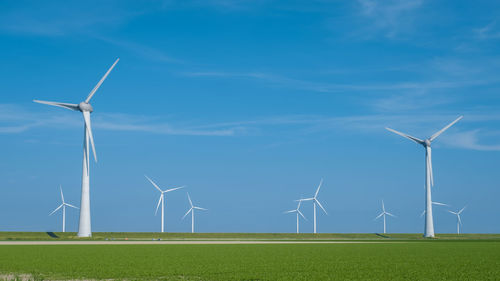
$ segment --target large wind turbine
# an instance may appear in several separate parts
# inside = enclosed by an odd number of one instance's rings
[[[314,233],[318,233],[316,231],[316,203],[327,215],[327,212],[326,211],[318,200],[317,197],[321,186],[323,182],[323,179],[321,179],[320,183],[315,193],[314,197],[311,198],[301,199],[301,201],[313,201],[313,207],[314,225]]]
[[[183,220],[191,211],[192,225],[192,233],[194,233],[194,209],[207,211],[207,209],[195,206],[193,204],[189,195],[189,193],[187,193],[188,200],[190,204],[190,208],[191,207],[187,212],[182,218]]]
[[[164,220],[165,200],[165,193],[166,193],[179,189],[183,188],[186,186],[177,187],[169,189],[164,190],[160,189],[160,187],[148,177],[145,174],[145,176],[157,190],[161,192],[161,193],[157,206],[155,213],[156,216],[159,207],[161,202],[162,207],[161,208],[161,232],[164,232]]]
[[[305,216],[304,216],[300,210],[300,207],[303,200],[301,199],[299,200],[298,201],[298,205],[296,209],[284,212],[285,213],[296,213],[296,233],[299,233],[299,215],[303,217],[306,221],[307,220]]]
[[[70,110],[82,112],[84,120],[84,131],[83,154],[82,188],[81,199],[81,204],[79,224],[78,237],[89,237],[92,235],[91,228],[90,203],[89,188],[89,179],[90,181],[89,172],[89,139],[91,145],[95,161],[97,162],[97,159],[92,132],[90,115],[93,111],[93,107],[89,103],[92,98],[119,60],[117,59],[97,84],[89,94],[86,99],[78,104],[63,103],[46,101],[34,100],[34,102],[65,108]]]
[[[457,216],[457,234],[460,234],[460,225],[462,225],[460,214],[463,212],[466,207],[466,206],[464,207],[460,210],[456,212],[454,212],[449,210],[447,211]]]
[[[383,220],[384,232],[383,232],[385,235],[386,231],[386,215],[393,216],[391,217],[396,217],[396,216],[390,213],[385,210],[385,206],[383,200],[382,201],[382,213],[381,213],[374,219],[376,220],[382,216],[383,216]]]
[[[462,115],[455,120],[437,132],[427,139],[423,140],[414,137],[397,131],[390,128],[385,128],[388,130],[399,135],[409,139],[423,146],[426,150],[426,172],[425,191],[426,189],[425,204],[426,215],[425,222],[424,237],[434,237],[434,228],[432,210],[431,187],[434,185],[433,178],[431,148],[431,143],[441,134],[461,119],[464,117]]]
[[[61,185],[60,187],[60,192],[61,196],[62,204],[58,206],[55,210],[54,210],[48,215],[50,216],[60,209],[61,207],[62,209],[62,232],[65,232],[65,219],[66,215],[65,214],[66,206],[77,209],[79,208],[65,202],[62,189]]]

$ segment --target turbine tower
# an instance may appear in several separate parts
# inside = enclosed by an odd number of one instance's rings
[[[194,233],[194,209],[207,211],[207,209],[195,206],[193,204],[189,195],[189,193],[187,193],[188,200],[190,204],[191,207],[188,211],[182,218],[183,219],[191,212],[192,223],[191,226],[191,232]]]
[[[60,209],[62,208],[62,232],[65,232],[65,219],[66,215],[65,214],[66,206],[77,209],[79,208],[65,202],[63,194],[62,188],[60,185],[60,192],[61,196],[62,204],[58,206],[55,210],[54,210],[48,215],[50,216]]]
[[[461,219],[460,215],[462,212],[466,207],[465,205],[462,209],[456,212],[454,212],[449,210],[447,211],[457,216],[457,234],[460,234],[460,225],[462,225]]]
[[[92,147],[95,163],[97,159],[92,132],[90,115],[93,111],[93,108],[89,102],[120,59],[118,58],[109,69],[89,94],[86,99],[78,104],[74,104],[46,101],[34,100],[34,102],[60,107],[75,111],[79,111],[83,114],[84,122],[83,154],[82,186],[81,195],[81,205],[79,223],[78,237],[91,237],[92,234],[91,229],[90,198],[89,194],[90,190],[89,181],[90,181],[89,162],[89,140]]]
[[[323,182],[323,179],[321,179],[320,183],[315,193],[314,197],[311,198],[301,199],[303,201],[313,201],[313,208],[314,226],[314,233],[317,233],[316,229],[316,205],[318,205],[327,215],[327,212],[326,211],[318,200],[317,197],[321,186]]]
[[[414,137],[397,131],[390,128],[385,128],[388,130],[399,135],[409,139],[421,145],[425,148],[426,152],[426,169],[425,192],[425,207],[426,213],[425,222],[424,237],[434,237],[434,228],[432,211],[432,207],[431,188],[434,185],[433,178],[431,148],[431,143],[441,134],[461,119],[464,117],[462,115],[455,120],[437,132],[427,139],[423,140]]]
[[[165,193],[166,193],[179,189],[183,188],[186,186],[177,187],[169,189],[164,190],[160,189],[160,187],[148,177],[145,174],[145,176],[157,190],[161,193],[157,206],[155,213],[156,216],[159,207],[161,202],[162,207],[161,208],[161,231],[163,234],[164,230],[164,220],[165,200]]]
[[[382,213],[381,213],[374,219],[376,220],[383,216],[383,227],[384,225],[383,231],[384,229],[383,233],[386,234],[386,215],[392,216],[393,217],[397,217],[392,214],[386,211],[385,208],[384,202],[382,199]]]
[[[306,221],[307,220],[305,216],[304,216],[300,210],[300,207],[303,200],[301,199],[299,200],[298,201],[298,205],[296,209],[284,212],[285,214],[288,213],[296,213],[296,232],[298,235],[299,231],[299,215],[303,217]]]

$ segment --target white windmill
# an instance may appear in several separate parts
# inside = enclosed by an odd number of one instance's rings
[[[202,210],[207,211],[208,209],[203,208],[196,206],[194,206],[189,195],[189,193],[187,193],[188,200],[190,205],[190,209],[187,212],[182,218],[183,219],[191,212],[192,223],[191,224],[191,232],[194,233],[194,210]]]
[[[385,208],[384,202],[382,199],[382,213],[381,213],[374,219],[376,220],[383,216],[383,233],[386,234],[386,215],[393,216],[391,217],[396,217],[396,216],[386,211]]]
[[[455,215],[456,215],[457,219],[457,234],[460,234],[460,225],[462,225],[460,214],[463,212],[466,207],[465,205],[462,209],[456,212],[454,212],[449,210],[447,211]]]
[[[169,189],[163,190],[154,182],[148,177],[145,174],[145,176],[156,189],[161,192],[160,196],[155,213],[156,216],[159,207],[161,202],[161,232],[164,232],[164,223],[165,217],[164,213],[165,209],[165,194],[172,191],[183,188],[186,186],[177,187]]]
[[[303,200],[301,198],[299,201],[298,199],[298,204],[296,209],[284,212],[285,214],[288,213],[296,213],[296,233],[299,233],[299,215],[303,217],[306,221],[307,220],[305,216],[304,216],[300,210],[301,204]]]
[[[317,198],[319,191],[323,182],[323,179],[321,179],[320,183],[315,193],[314,197],[310,198],[302,199],[299,200],[304,201],[313,201],[313,205],[314,229],[314,233],[317,233],[316,222],[316,205],[317,205],[327,214],[326,210],[323,207]],[[298,199],[297,201],[299,201]]]
[[[464,117],[462,115],[455,120],[434,134],[430,137],[424,140],[419,139],[414,137],[397,131],[390,128],[385,128],[388,130],[399,135],[409,139],[421,145],[425,148],[426,152],[426,175],[425,188],[426,194],[425,199],[426,213],[425,222],[424,237],[434,237],[434,227],[432,211],[432,207],[431,188],[434,184],[433,179],[432,163],[431,144],[437,137],[461,119]]]
[[[89,237],[92,235],[91,228],[90,201],[90,188],[89,183],[90,179],[89,162],[89,140],[91,144],[95,162],[97,159],[92,131],[90,114],[93,112],[93,108],[89,102],[119,60],[117,59],[97,84],[89,94],[86,99],[78,104],[63,103],[46,101],[34,100],[34,102],[60,107],[75,111],[79,111],[82,113],[84,120],[83,165],[82,178],[81,205],[79,223],[78,237]]]
[[[62,204],[58,206],[55,210],[54,210],[48,215],[50,216],[60,209],[62,208],[62,232],[65,232],[65,228],[66,206],[77,209],[79,208],[65,202],[63,193],[61,185],[60,187],[60,191]]]

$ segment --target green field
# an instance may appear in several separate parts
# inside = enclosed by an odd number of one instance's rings
[[[435,241],[431,243],[423,242],[395,242],[371,244],[282,244],[232,245],[37,245],[33,246],[19,245],[0,245],[0,271],[4,277],[9,273],[20,274],[29,274],[35,279],[63,280],[68,279],[163,280],[500,280],[500,242],[480,241]]]
[[[53,233],[41,232],[0,232],[0,241],[29,240],[54,240],[52,241],[67,240],[117,240],[150,240],[154,239],[171,240],[272,240],[374,240],[410,240],[426,241],[429,239],[424,239],[421,234],[387,234],[363,233],[322,233],[318,234],[306,233],[297,234],[293,233],[157,233],[135,232],[94,232],[92,238],[77,238],[75,232],[68,232],[64,233],[58,232]],[[437,234],[435,240],[500,240],[500,234]]]

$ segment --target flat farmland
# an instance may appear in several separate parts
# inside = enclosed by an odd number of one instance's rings
[[[500,280],[500,242],[496,240],[446,240],[434,241],[403,241],[372,243],[338,244],[248,244],[212,245],[194,244],[172,245],[38,245],[0,245],[0,272],[4,278],[23,275],[35,280],[87,280],[91,279],[136,280]]]

